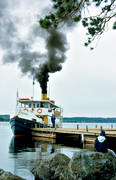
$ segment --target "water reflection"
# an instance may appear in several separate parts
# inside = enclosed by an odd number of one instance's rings
[[[14,168],[13,173],[27,179],[28,180],[33,180],[34,176],[31,174],[30,169],[34,166],[36,162],[40,161],[41,159],[45,159],[49,154],[55,152],[57,147],[58,152],[60,152],[60,148],[57,144],[56,146],[54,140],[46,139],[35,138],[29,137],[16,137],[18,138],[12,137],[9,147],[9,150],[10,158],[14,160]]]
[[[34,144],[34,143],[31,138],[20,137],[14,138],[16,137],[12,137],[9,148],[9,152],[12,153],[17,153],[22,151],[30,151],[30,148],[32,151],[35,145]],[[28,149],[29,147],[29,150]]]
[[[52,139],[41,138],[35,137],[16,137],[18,138],[12,137],[9,147],[10,160],[11,159],[13,159],[14,163],[14,169],[13,173],[22,177],[28,180],[33,180],[34,177],[31,176],[33,176],[30,171],[36,163],[37,162],[38,162],[42,159],[46,159],[50,154],[55,152],[59,153],[63,153],[67,155],[70,159],[72,157],[74,153],[83,149],[83,148],[81,149],[77,147],[74,147],[75,145],[71,147],[72,146],[67,146],[63,144],[56,144],[56,141]],[[77,145],[78,147],[78,144]],[[85,147],[84,148],[85,150]]]
[[[39,152],[43,153],[41,152],[45,153],[45,152],[50,154],[51,153],[55,152],[55,148],[57,145],[55,147],[54,143],[55,145],[55,140],[51,139],[42,138],[32,137],[12,137],[9,148],[9,153],[16,154],[16,153],[33,152]]]
[[[28,152],[32,152],[30,153],[33,154],[36,152],[44,154],[42,155],[53,153],[56,151],[60,153],[62,148],[68,148],[70,151],[71,147],[73,149],[86,149],[93,150],[93,145],[87,145],[79,144],[74,142],[70,143],[70,141],[64,141],[64,142],[53,139],[33,137],[12,137],[9,148],[9,153],[16,155],[16,154],[20,154]]]

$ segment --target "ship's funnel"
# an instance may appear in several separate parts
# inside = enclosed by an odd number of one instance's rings
[[[42,92],[41,99],[42,100],[47,100],[47,94],[43,94]]]

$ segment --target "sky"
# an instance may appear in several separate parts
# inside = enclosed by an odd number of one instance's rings
[[[95,49],[91,51],[83,45],[86,40],[85,30],[79,25],[72,28],[69,32],[69,29],[66,33],[68,45],[68,49],[66,53],[66,59],[62,66],[62,70],[52,74],[50,74],[48,85],[48,95],[51,99],[55,100],[56,104],[60,105],[63,109],[65,117],[77,116],[102,117],[116,117],[116,70],[115,47],[116,38],[115,31],[110,28],[105,32],[97,43]],[[21,43],[25,41],[26,43],[31,44],[36,52],[44,52],[44,41],[35,36],[31,33],[31,29],[37,25],[37,16],[41,15],[42,17],[45,11],[46,13],[51,5],[51,2],[48,7],[49,2],[45,0],[41,1],[35,0],[36,1],[28,0],[21,0],[20,3],[16,0],[10,0],[12,1],[5,0],[4,2],[0,2],[0,9],[4,9],[6,13],[2,16],[0,13],[0,20],[6,18],[11,19],[7,22],[14,22],[10,24],[10,29],[5,30],[1,30],[0,35],[0,57],[0,84],[1,82],[0,90],[0,114],[13,114],[15,110],[16,102],[16,93],[18,88],[19,97],[24,98],[32,97],[33,88],[32,83],[32,77],[22,73],[18,62],[14,59],[14,63],[11,63],[8,58],[8,52],[11,52],[11,48],[15,49],[15,45],[19,45],[17,42]],[[41,99],[41,89],[39,83],[35,80],[34,95],[34,99]],[[44,37],[44,31],[40,30],[36,31]],[[6,27],[3,23],[3,28]],[[3,56],[5,57],[3,60]]]

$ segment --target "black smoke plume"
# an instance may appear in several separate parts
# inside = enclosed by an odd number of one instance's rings
[[[49,73],[54,73],[61,70],[62,68],[62,62],[63,64],[66,58],[65,53],[67,49],[67,45],[66,36],[61,32],[57,31],[54,29],[47,31],[41,29],[39,25],[39,23],[33,23],[29,30],[30,30],[27,37],[22,39],[19,35],[18,27],[20,27],[17,20],[13,15],[11,12],[10,7],[12,8],[14,0],[8,1],[9,0],[0,1],[0,49],[4,50],[4,54],[2,59],[4,64],[7,63],[11,63],[16,62],[20,68],[22,73],[25,75],[34,76],[39,83],[40,83],[40,87],[42,88],[42,93],[47,93],[47,83],[49,80]],[[40,52],[39,50],[41,45],[38,46],[38,50],[34,51],[32,47],[36,43],[34,42],[38,42],[40,37],[44,39],[46,52],[44,53]],[[12,6],[8,4],[11,2]]]
[[[49,79],[49,73],[54,73],[61,70],[62,68],[62,64],[65,60],[66,58],[65,53],[67,49],[67,43],[65,35],[62,33],[52,29],[52,30],[49,31],[49,35],[47,39],[46,40],[46,47],[48,51],[47,58],[47,62],[46,62],[41,66],[40,67],[36,73],[36,77],[38,80],[42,89],[42,93],[47,93],[47,83]]]

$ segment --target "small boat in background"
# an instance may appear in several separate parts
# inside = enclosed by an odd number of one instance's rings
[[[31,129],[34,128],[49,128],[53,127],[52,121],[51,120],[51,116],[54,114],[56,118],[55,121],[55,127],[62,127],[62,120],[63,116],[62,115],[63,111],[61,107],[57,106],[54,101],[47,98],[47,94],[42,94],[42,96],[41,100],[36,100],[25,98],[17,98],[16,109],[16,114],[10,120],[11,129],[12,129],[14,135],[31,135]]]

